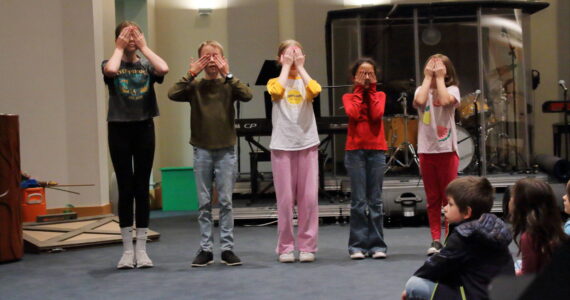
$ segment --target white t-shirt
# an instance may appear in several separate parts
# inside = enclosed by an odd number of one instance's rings
[[[307,94],[306,87],[300,77],[294,79],[288,78],[284,87],[283,99],[273,100],[272,113],[272,130],[271,141],[269,147],[273,150],[286,150],[290,151],[299,150],[303,150],[319,144],[319,138],[316,125],[312,99],[307,99]]]
[[[418,107],[419,120],[418,131],[418,153],[438,153],[457,152],[457,133],[454,116],[456,107],[458,107],[460,102],[460,93],[457,86],[454,85],[447,87],[447,92],[457,100],[456,104],[444,107],[439,105],[434,105],[437,95],[437,89],[430,89],[428,93],[428,98],[424,107]],[[418,87],[415,93],[416,96],[420,88]]]

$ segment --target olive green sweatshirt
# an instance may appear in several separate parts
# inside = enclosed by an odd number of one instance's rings
[[[237,78],[229,79],[215,79],[211,80],[203,79],[196,79],[190,75],[186,75],[169,89],[168,96],[171,100],[179,102],[189,102],[191,107],[190,124],[191,133],[190,144],[197,147],[210,150],[230,147],[235,145],[237,139],[234,124],[235,114],[234,101],[248,101],[252,99],[252,91],[248,86],[240,82]]]

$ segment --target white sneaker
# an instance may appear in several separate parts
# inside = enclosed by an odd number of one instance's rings
[[[427,255],[430,256],[434,254],[439,253],[443,246],[440,241],[433,241],[427,251]]]
[[[386,253],[381,251],[378,251],[376,252],[372,255],[373,260],[374,259],[385,259],[387,257]]]
[[[122,256],[120,260],[117,265],[117,269],[133,269],[135,265],[135,258],[134,253],[131,249],[131,251],[124,251]]]
[[[135,258],[136,260],[136,267],[139,268],[150,268],[154,266],[153,263],[144,250],[138,250],[137,249]]]
[[[315,259],[315,254],[310,252],[300,252],[299,258],[300,262],[313,262]]]
[[[279,262],[284,263],[291,263],[295,262],[295,257],[293,252],[291,251],[292,252],[284,253],[280,254],[279,257]]]
[[[364,253],[360,252],[355,252],[351,254],[350,253],[350,258],[354,260],[360,260],[365,258],[365,257]]]

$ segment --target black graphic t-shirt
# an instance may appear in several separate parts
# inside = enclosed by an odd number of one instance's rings
[[[164,77],[154,75],[152,66],[145,57],[141,57],[138,62],[132,63],[122,61],[118,72],[115,77],[108,77],[104,75],[104,80],[108,87],[109,95],[109,102],[107,122],[122,122],[147,120],[159,115],[157,102],[153,84],[163,82]],[[101,65],[103,70],[108,60],[104,60]]]

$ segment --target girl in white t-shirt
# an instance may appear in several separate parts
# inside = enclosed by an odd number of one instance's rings
[[[416,89],[413,105],[418,111],[419,116],[418,141],[418,150],[420,161],[420,167],[427,199],[427,210],[432,240],[431,245],[426,254],[430,255],[436,253],[442,248],[441,239],[441,208],[447,204],[447,198],[445,192],[448,183],[457,177],[459,161],[457,153],[457,135],[454,117],[455,111],[460,101],[459,84],[453,64],[447,56],[440,54],[434,54],[427,60],[424,70],[424,79],[421,86]]]
[[[286,40],[280,44],[278,51],[278,59],[282,67],[279,77],[269,80],[267,84],[267,89],[273,100],[272,115],[272,122],[273,126],[270,145],[273,178],[277,201],[278,221],[278,241],[276,251],[279,256],[279,261],[285,263],[295,261],[295,240],[293,228],[293,209],[296,202],[298,219],[297,248],[300,252],[299,257],[300,262],[314,262],[317,249],[318,225],[318,148],[319,140],[313,108],[313,99],[321,92],[321,86],[314,80],[310,76],[304,68],[305,58],[300,43],[293,40]]]

